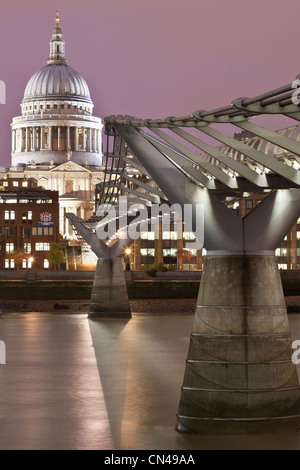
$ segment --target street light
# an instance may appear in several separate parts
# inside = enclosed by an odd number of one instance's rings
[[[126,256],[125,259],[126,268],[125,269],[130,271],[130,265],[129,256],[131,253],[131,252],[130,248],[126,248],[125,251]]]

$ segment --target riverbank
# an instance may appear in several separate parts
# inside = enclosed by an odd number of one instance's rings
[[[71,300],[60,300],[56,301],[50,300],[33,301],[11,300],[0,300],[0,313],[19,312],[35,312],[80,313],[87,314],[89,309],[89,301]],[[179,299],[140,299],[130,300],[131,311],[136,314],[143,313],[155,314],[182,313],[192,314],[195,312],[197,300],[196,298],[183,298]],[[300,313],[300,296],[285,297],[288,313]]]

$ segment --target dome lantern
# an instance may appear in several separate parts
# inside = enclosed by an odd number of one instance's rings
[[[62,31],[59,25],[60,20],[59,17],[59,13],[57,9],[56,18],[56,24],[52,34],[52,38],[50,42],[50,55],[47,62],[49,66],[49,64],[67,64],[67,62],[65,56],[65,42],[62,37]]]

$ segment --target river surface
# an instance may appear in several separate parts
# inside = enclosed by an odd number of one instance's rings
[[[88,320],[87,314],[30,312],[26,313],[5,313],[0,316],[0,339],[6,343],[6,365],[0,365],[0,449],[59,449],[142,450],[247,449],[300,449],[300,434],[287,434],[206,436],[177,433],[174,428],[193,320],[193,314],[133,314],[132,320]],[[300,314],[289,314],[292,339],[300,339]]]

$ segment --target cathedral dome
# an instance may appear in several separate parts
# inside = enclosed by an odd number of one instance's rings
[[[29,165],[59,165],[71,161],[82,166],[93,165],[101,165],[102,150],[101,135],[102,127],[101,119],[93,115],[93,105],[87,83],[81,75],[67,64],[65,53],[65,43],[59,23],[60,19],[57,10],[56,21],[50,42],[50,54],[46,64],[31,76],[26,86],[21,106],[22,115],[13,118],[12,126],[12,166],[24,164]]]
[[[87,84],[83,77],[71,67],[64,63],[52,63],[43,67],[31,77],[26,86],[24,95],[23,102],[37,100],[53,99],[57,100],[64,99],[69,99],[86,102],[92,104],[89,89]]]

